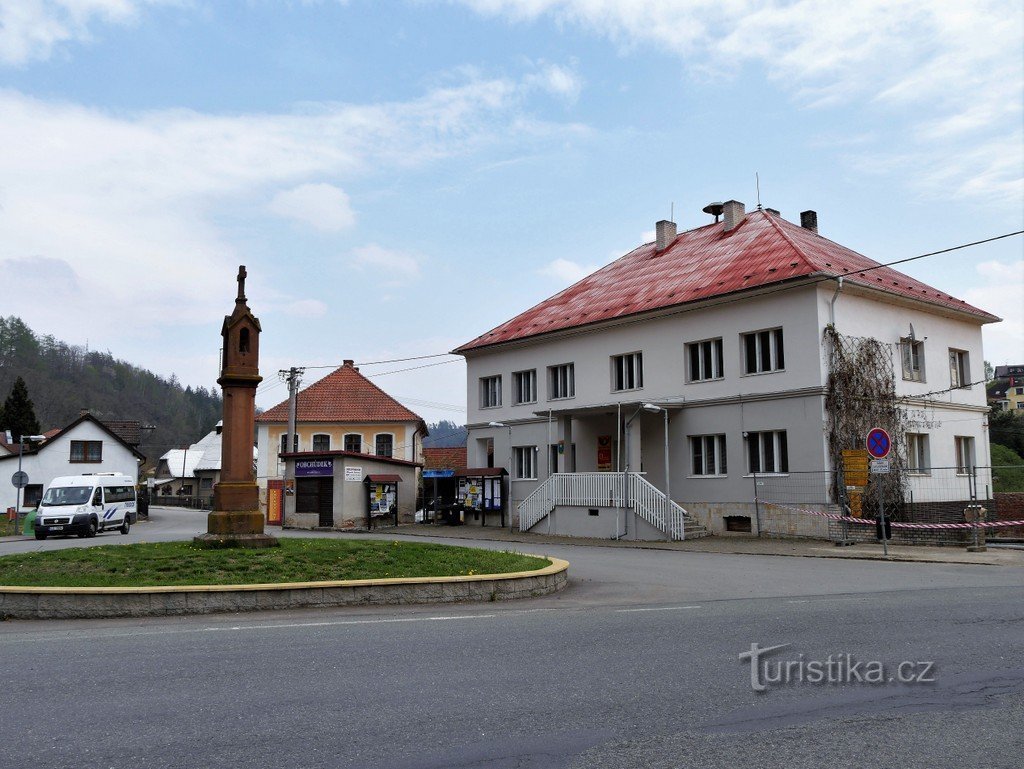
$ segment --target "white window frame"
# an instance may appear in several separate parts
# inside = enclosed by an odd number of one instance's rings
[[[929,475],[931,470],[929,451],[929,436],[925,433],[906,433],[907,446],[906,450],[907,472],[912,474],[923,475]]]
[[[949,348],[950,383],[952,388],[966,389],[970,389],[971,385],[970,374],[970,364],[969,353],[964,350],[953,348]]]
[[[687,343],[685,347],[685,359],[686,381],[692,383],[715,380],[724,378],[724,352],[723,339],[720,337]],[[697,361],[697,369],[695,377],[692,356],[696,349]]]
[[[513,405],[520,405],[533,403],[537,403],[537,386],[536,369],[530,369],[528,370],[516,371],[512,373],[512,391]]]
[[[364,442],[362,433],[347,433],[343,436],[342,443],[342,447],[344,451],[348,451],[352,453],[363,453],[363,444]],[[354,450],[347,448],[350,436],[358,439],[359,446],[358,450]]]
[[[767,430],[763,431],[751,431],[746,433],[744,443],[748,475],[756,473],[762,475],[772,474],[777,475],[787,475],[789,470],[788,455],[788,438],[786,430]],[[751,446],[753,441],[757,441],[758,461],[758,468],[755,469],[751,460]]]
[[[397,446],[395,433],[391,432],[378,432],[380,433],[375,433],[373,446],[374,450],[374,456],[383,456],[393,458],[395,458],[395,453]],[[386,436],[391,437],[391,451],[390,455],[381,454],[377,453],[378,447],[378,438]]]
[[[741,369],[746,376],[779,372],[785,370],[785,350],[783,330],[781,326],[773,328],[741,333],[740,337]],[[748,345],[752,342],[754,346],[755,364],[755,370],[748,370]],[[764,366],[764,358],[767,353],[768,365]]]
[[[311,438],[311,451],[331,451],[331,438],[330,434],[322,433],[314,433]],[[327,442],[327,448],[316,448],[316,443],[318,438],[326,438]]]
[[[691,456],[690,471],[692,477],[724,477],[728,475],[727,454],[727,443],[725,434],[689,435]]]
[[[611,392],[621,392],[638,390],[643,388],[643,354],[641,350],[627,353],[610,356],[611,370]]]
[[[575,386],[574,363],[570,362],[548,367],[548,400],[562,400],[575,397]]]
[[[902,367],[902,377],[904,381],[925,382],[925,354],[923,341],[903,337],[900,341],[900,347]]]
[[[971,473],[976,465],[975,458],[975,441],[973,436],[954,436],[955,453],[957,470],[956,471],[958,475],[965,475]]]
[[[502,404],[502,379],[501,375],[493,375],[480,378],[480,408],[499,408]]]
[[[513,446],[513,478],[517,480],[537,480],[537,446]]]

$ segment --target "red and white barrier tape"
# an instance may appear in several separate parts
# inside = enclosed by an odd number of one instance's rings
[[[1010,527],[1015,526],[1024,526],[1024,520],[1016,520],[1014,521],[986,521],[975,523],[933,523],[929,524],[897,522],[887,522],[892,528],[915,529],[932,529],[939,530]],[[777,503],[765,502],[758,500],[761,504],[807,514],[823,517],[834,520],[867,525],[874,525],[877,521],[873,518],[858,518],[796,507]]]

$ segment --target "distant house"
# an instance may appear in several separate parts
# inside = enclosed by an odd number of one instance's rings
[[[22,469],[29,475],[29,484],[23,491],[22,509],[31,509],[37,506],[45,488],[55,477],[93,473],[113,472],[122,473],[137,479],[140,465],[146,458],[106,424],[87,412],[62,429],[46,433],[47,440],[33,447],[26,446],[21,459]],[[19,459],[17,444],[4,446],[10,452],[0,457],[0,473],[8,476],[17,470]],[[10,504],[14,503],[14,494],[11,488]]]
[[[1004,410],[1024,410],[1024,365],[1004,365],[995,367],[993,382],[989,385],[987,393],[990,404]]]
[[[346,360],[340,368],[298,393],[297,400],[296,436],[290,453],[343,451],[413,462],[422,461],[422,439],[428,434],[424,420],[385,392],[361,373],[352,360]],[[258,454],[257,481],[265,487],[268,480],[283,479],[285,467],[279,455],[287,452],[286,439],[288,416],[288,403],[287,399],[256,417]]]
[[[982,367],[982,326],[999,318],[819,235],[815,211],[803,212],[797,225],[770,208],[747,212],[741,202],[708,205],[716,221],[678,234],[674,222],[657,221],[655,238],[566,289],[454,350],[467,362],[468,464],[478,467],[505,466],[509,471],[513,518],[525,532],[542,523],[545,532],[605,537],[680,539],[687,515],[686,536],[699,524],[714,532],[759,530],[764,511],[755,506],[755,482],[764,477],[791,490],[802,479],[825,478],[838,469],[838,446],[863,449],[863,433],[829,427],[852,412],[828,407],[829,387],[843,386],[843,377],[831,377],[830,361],[867,345],[877,353],[872,364],[892,385],[890,414],[903,413],[904,432],[893,435],[894,461],[912,481],[943,467],[964,477],[977,469],[980,488],[989,459]],[[837,482],[814,481],[813,502],[838,508]],[[818,536],[827,529],[823,518],[805,516],[793,532]],[[849,397],[868,402],[867,387]]]
[[[187,497],[204,507],[209,507],[212,503],[214,486],[220,481],[220,475],[222,455],[222,422],[218,421],[214,429],[200,440],[185,449],[175,449],[167,452],[160,459],[155,477],[154,487],[157,500],[161,497]],[[254,446],[254,463],[258,452]]]

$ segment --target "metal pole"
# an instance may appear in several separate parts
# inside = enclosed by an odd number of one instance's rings
[[[881,524],[881,533],[883,544],[884,556],[888,556],[886,529],[886,521],[883,500],[884,495],[880,483],[879,494],[879,509]]]
[[[506,425],[508,433],[508,455],[509,459],[508,464],[509,471],[508,506],[509,532],[513,534],[513,512],[512,505],[513,501],[512,496],[512,456],[513,452],[512,443],[512,429],[510,425]],[[533,461],[536,462],[536,457]],[[534,468],[534,473],[537,471]],[[499,480],[500,483],[500,475]]]
[[[667,408],[663,408],[664,420],[664,452],[666,507],[666,537],[670,542],[672,539],[672,530],[671,526],[672,512],[669,446],[669,413]]]
[[[16,486],[16,499],[14,523],[14,534],[18,535],[18,527],[20,515],[21,495],[21,486]],[[19,455],[18,472],[22,472],[22,461],[24,440],[24,436],[19,436]]]

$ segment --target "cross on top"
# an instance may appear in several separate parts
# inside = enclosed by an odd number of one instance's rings
[[[238,283],[238,292],[237,301],[242,302],[246,301],[245,292],[245,280],[247,276],[246,267],[243,265],[239,267],[237,279]]]

